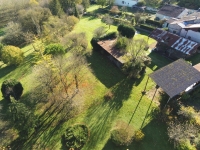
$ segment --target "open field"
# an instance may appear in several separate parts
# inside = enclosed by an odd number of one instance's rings
[[[123,73],[106,58],[101,54],[95,51],[86,57],[89,68],[85,68],[84,80],[81,84],[80,88],[80,92],[75,99],[77,103],[82,102],[81,113],[74,118],[60,123],[56,117],[60,117],[59,114],[48,118],[44,123],[44,127],[43,130],[39,130],[37,134],[32,137],[22,145],[19,141],[13,141],[12,146],[20,145],[24,150],[36,148],[32,145],[37,145],[41,149],[65,150],[61,142],[61,137],[68,126],[75,124],[83,123],[89,127],[90,133],[89,140],[83,148],[83,150],[123,150],[127,148],[131,150],[173,150],[172,146],[168,141],[166,133],[166,127],[153,121],[147,116],[151,112],[152,108],[158,106],[146,95],[142,95],[141,93],[144,89],[148,75],[155,70],[164,66],[170,62],[169,60],[155,53],[150,53],[149,55],[152,59],[152,64],[147,68],[147,72],[141,79],[135,80],[127,78]],[[36,73],[32,70],[33,66],[33,56],[32,54],[33,50],[31,44],[22,49],[25,53],[26,58],[23,64],[17,67],[12,66],[8,67],[3,65],[0,68],[0,84],[7,79],[14,78],[20,81],[25,89],[21,100],[27,104],[31,104],[30,109],[33,105],[36,110],[35,114],[40,114],[41,109],[38,104],[29,103],[29,95],[37,83],[34,80]],[[145,134],[144,142],[138,143],[133,143],[128,147],[117,147],[109,140],[110,136],[110,131],[117,126],[115,125],[120,121],[126,122],[136,130],[141,128]],[[75,27],[73,32],[79,33],[80,32],[86,32],[88,41],[91,40],[93,32],[97,27],[102,26],[108,27],[106,24],[102,23],[100,19],[92,19],[89,17],[83,17]],[[150,45],[156,41],[150,39],[144,34],[138,34],[134,37],[146,39]],[[103,97],[109,91],[113,92],[114,98],[109,101],[105,101]],[[147,86],[147,91],[151,90],[156,86],[151,79]],[[108,32],[112,31],[116,31],[117,27],[112,25],[111,28]],[[0,104],[4,102],[1,100]],[[2,97],[1,92],[0,97]]]

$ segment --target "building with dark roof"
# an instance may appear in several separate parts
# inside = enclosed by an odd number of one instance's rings
[[[178,59],[178,60],[173,62],[166,66],[156,71],[149,75],[150,78],[170,96],[170,98],[172,98],[177,95],[178,95],[183,92],[189,87],[193,86],[200,81],[200,72],[191,65],[182,59]]]
[[[156,46],[157,48],[156,50],[169,57],[175,59],[182,58],[186,58],[194,54],[199,50],[200,50],[200,44],[196,42],[190,40],[179,36],[177,35],[164,30],[158,28],[153,31],[152,32],[149,36],[150,37],[154,39],[158,42]]]
[[[158,11],[156,14],[156,17],[160,19],[161,20],[165,19],[167,20],[171,18],[180,18],[188,14],[188,9],[182,7],[171,5],[165,5],[159,10]]]
[[[99,46],[100,48],[98,49],[102,51],[101,52],[105,54],[117,67],[121,69],[125,62],[123,58],[124,54],[120,53],[120,51],[114,47],[114,45],[116,41],[116,39],[112,39],[110,40],[102,40],[97,42],[97,43]]]

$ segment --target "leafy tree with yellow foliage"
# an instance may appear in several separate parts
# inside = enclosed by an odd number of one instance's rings
[[[1,55],[1,59],[5,64],[10,65],[18,65],[23,62],[24,57],[23,53],[20,48],[14,46],[8,45],[9,46],[5,46],[2,48]]]

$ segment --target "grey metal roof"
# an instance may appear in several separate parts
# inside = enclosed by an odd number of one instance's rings
[[[156,71],[149,75],[149,77],[151,77],[157,85],[159,85],[171,98],[181,93],[182,92],[191,85],[196,82],[200,81],[200,72],[193,67],[193,66],[186,62],[182,59],[178,59],[178,60]]]

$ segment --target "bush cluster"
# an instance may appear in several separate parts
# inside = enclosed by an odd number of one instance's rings
[[[123,36],[127,37],[128,38],[133,38],[135,34],[135,29],[134,28],[130,26],[124,25],[120,24],[122,25],[119,25],[117,29],[119,33]]]
[[[51,44],[47,45],[45,49],[44,54],[48,54],[57,55],[64,54],[65,52],[65,51],[64,47],[60,44],[54,43],[56,44]]]
[[[66,129],[66,133],[64,135],[64,141],[67,147],[67,148],[80,149],[84,146],[88,139],[89,135],[89,130],[87,126],[83,125],[75,125],[73,126],[72,126]]]

